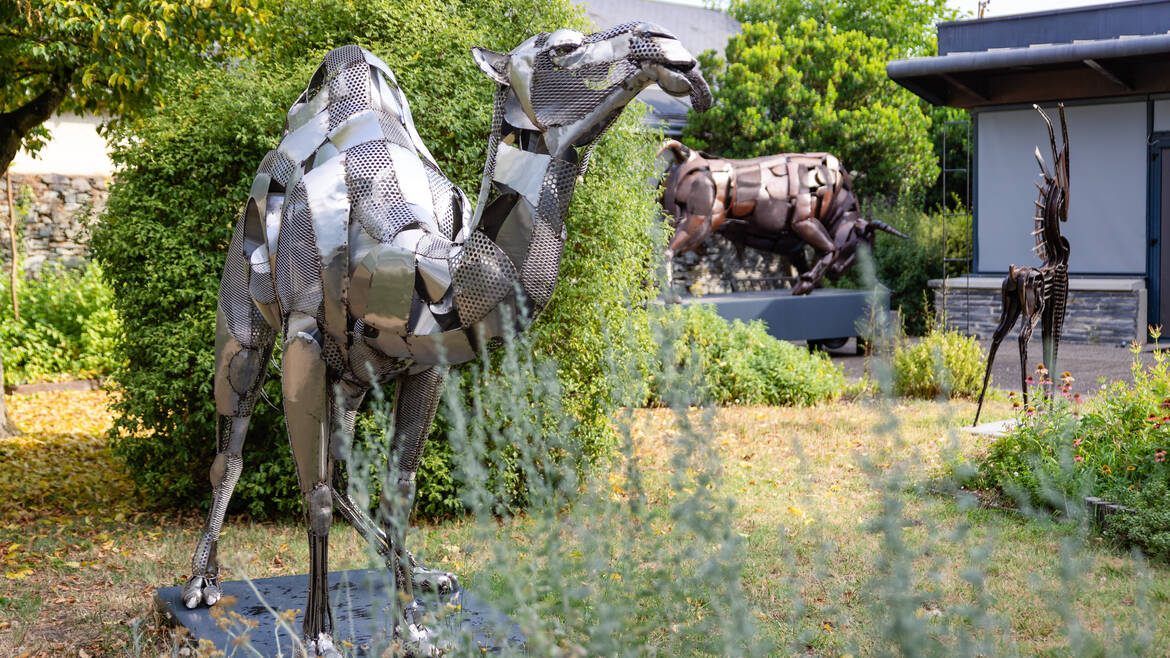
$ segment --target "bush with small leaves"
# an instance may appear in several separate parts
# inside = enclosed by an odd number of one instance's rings
[[[936,330],[917,341],[902,341],[895,349],[893,363],[895,392],[899,395],[926,399],[972,397],[977,395],[981,386],[986,359],[984,352],[975,339],[955,331]]]
[[[757,320],[746,324],[738,320],[726,321],[709,304],[682,307],[676,306],[663,309],[664,321],[682,323],[683,330],[674,349],[700,376],[694,385],[703,390],[705,399],[718,404],[759,405],[812,405],[837,399],[846,386],[842,369],[831,362],[825,353],[813,352],[769,335],[764,324]],[[660,394],[655,388],[651,397],[656,400]]]
[[[18,278],[17,289],[20,317],[16,319],[11,303],[10,285],[0,285],[0,352],[3,356],[5,385],[9,385],[65,377],[91,377],[107,375],[119,365],[114,344],[121,332],[122,324],[113,309],[113,292],[103,280],[100,266],[92,264],[83,269],[46,268],[34,279]]]

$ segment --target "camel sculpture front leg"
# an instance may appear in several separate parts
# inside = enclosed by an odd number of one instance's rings
[[[406,600],[414,602],[416,563],[404,547],[415,496],[415,480],[423,452],[438,406],[445,368],[431,367],[419,373],[404,375],[398,378],[393,407],[394,427],[389,458],[387,475],[384,479],[379,505],[379,522],[391,549],[387,565],[392,566],[398,590]],[[455,586],[452,576],[449,581],[433,586],[436,590]],[[408,614],[414,607],[408,604]]]
[[[328,594],[328,540],[333,511],[333,457],[330,450],[333,426],[331,395],[332,385],[322,353],[323,338],[314,318],[300,312],[293,312],[289,316],[284,345],[283,370],[284,409],[290,442],[296,467],[298,484],[302,495],[310,555],[309,594],[304,614],[303,635],[308,649],[320,655],[331,655],[333,620]]]
[[[191,575],[181,591],[181,599],[189,609],[201,604],[214,605],[222,596],[217,555],[219,535],[230,499],[243,467],[242,452],[253,408],[262,386],[275,340],[275,331],[253,302],[249,291],[251,270],[248,260],[256,245],[246,238],[248,223],[256,221],[255,215],[246,214],[235,229],[226,263],[217,308],[214,391],[217,416],[216,429],[217,453],[210,469],[212,502],[192,558]],[[259,289],[268,284],[261,280],[256,282]]]

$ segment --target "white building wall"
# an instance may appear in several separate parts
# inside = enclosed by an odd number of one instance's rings
[[[1075,274],[1146,274],[1147,135],[1147,105],[1144,101],[1067,107],[1071,168],[1069,220],[1061,229],[1071,244],[1070,271]],[[1036,266],[1040,264],[1032,252],[1036,191],[1035,183],[1042,181],[1033,151],[1038,146],[1048,166],[1052,166],[1046,125],[1036,111],[1032,109],[977,112],[977,202],[977,272],[1006,272],[1009,265]],[[1055,107],[1046,109],[1060,131]]]
[[[16,174],[55,174],[67,176],[111,176],[114,167],[108,155],[107,143],[96,130],[104,118],[90,115],[82,116],[68,114],[54,116],[44,124],[50,130],[50,139],[34,158],[22,149],[11,164],[11,171]]]

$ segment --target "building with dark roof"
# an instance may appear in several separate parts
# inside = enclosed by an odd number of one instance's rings
[[[938,56],[889,62],[888,77],[933,104],[970,109],[972,122],[974,245],[972,276],[946,285],[985,290],[997,289],[1009,265],[1037,265],[1031,233],[1039,170],[1033,154],[1036,147],[1050,160],[1047,130],[1032,103],[1049,109],[1064,101],[1068,120],[1071,174],[1069,221],[1062,228],[1072,247],[1070,265],[1072,296],[1090,300],[1097,293],[1133,299],[1123,307],[1110,304],[1100,307],[1081,338],[1113,342],[1117,335],[1092,331],[1123,316],[1137,339],[1144,340],[1146,323],[1170,325],[1170,166],[1162,167],[1170,152],[1170,0],[1136,1],[938,24]],[[987,334],[986,317],[972,319]],[[960,308],[947,313],[962,315]]]

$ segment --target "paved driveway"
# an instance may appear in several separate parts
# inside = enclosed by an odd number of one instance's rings
[[[1069,370],[1075,379],[1073,390],[1079,392],[1084,396],[1092,395],[1099,387],[1099,380],[1132,380],[1130,366],[1133,356],[1128,349],[1114,346],[1063,343],[1060,350],[1058,367],[1061,372]],[[992,385],[1009,390],[1018,390],[1020,381],[1018,343],[1012,338],[1001,343],[992,372]],[[865,357],[856,355],[853,340],[840,349],[829,351],[833,361],[841,365],[850,379],[859,379],[864,371]],[[1040,339],[1034,339],[1030,345],[1028,358],[1030,371],[1043,360]],[[1139,356],[1143,363],[1150,364],[1154,362],[1154,344],[1148,344],[1141,352]],[[981,341],[985,351],[990,348],[990,341]],[[1170,344],[1163,343],[1163,349],[1170,349]]]

